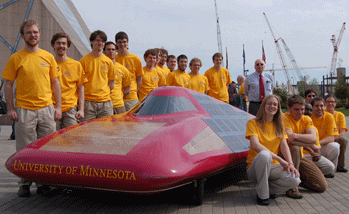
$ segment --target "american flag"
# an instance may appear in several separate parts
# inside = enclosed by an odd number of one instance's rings
[[[263,44],[263,39],[262,41],[262,59],[266,64],[266,57]]]

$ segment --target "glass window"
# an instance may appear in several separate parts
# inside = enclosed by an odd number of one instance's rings
[[[142,103],[135,113],[135,114],[140,115],[160,115],[173,113],[189,111],[197,110],[197,108],[185,97],[180,97],[160,96],[148,96]]]

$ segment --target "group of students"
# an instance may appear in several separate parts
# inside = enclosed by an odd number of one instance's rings
[[[258,205],[269,205],[269,199],[275,199],[277,193],[286,192],[286,196],[296,199],[300,199],[303,197],[298,188],[299,185],[310,190],[321,193],[327,190],[327,182],[325,178],[333,178],[335,172],[347,172],[345,165],[345,154],[346,146],[348,142],[344,135],[348,130],[346,126],[344,113],[335,111],[336,103],[336,98],[332,95],[327,95],[324,99],[320,97],[315,97],[316,93],[312,90],[306,90],[306,99],[298,95],[294,95],[288,98],[288,113],[282,113],[281,108],[280,100],[278,96],[273,94],[265,97],[255,118],[248,121],[246,131],[246,139],[250,140],[250,149],[247,159],[247,173],[248,179],[256,185],[257,201]]]

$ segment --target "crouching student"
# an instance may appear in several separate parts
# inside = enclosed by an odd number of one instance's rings
[[[258,112],[256,118],[249,120],[247,124],[246,133],[246,139],[250,139],[250,150],[247,159],[247,173],[248,179],[254,183],[256,187],[257,197],[257,203],[260,205],[269,205],[269,198],[274,199],[277,193],[287,191],[285,190],[296,188],[300,183],[299,174],[292,162],[289,148],[286,141],[287,136],[284,129],[283,122],[283,116],[279,99],[276,95],[268,95],[264,99]],[[284,159],[278,156],[279,152],[283,155]]]

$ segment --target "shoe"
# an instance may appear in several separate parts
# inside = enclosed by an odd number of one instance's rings
[[[286,191],[286,195],[291,198],[295,199],[299,199],[303,198],[303,196],[299,191],[298,189],[290,189]]]
[[[327,174],[323,176],[326,178],[334,178],[334,174]]]
[[[51,188],[49,186],[45,185],[38,187],[36,193],[39,195],[44,196],[48,195],[48,194],[51,190]]]
[[[337,170],[337,172],[341,172],[345,173],[348,172],[348,169],[347,169],[343,167],[338,167]]]
[[[277,194],[270,194],[269,198],[271,199],[275,199],[278,198]]]
[[[257,204],[264,206],[268,206],[269,204],[269,199],[260,199],[257,194]]]
[[[31,193],[30,192],[30,186],[26,185],[22,185],[22,187],[21,185],[18,192],[18,196],[21,197],[30,197]]]

